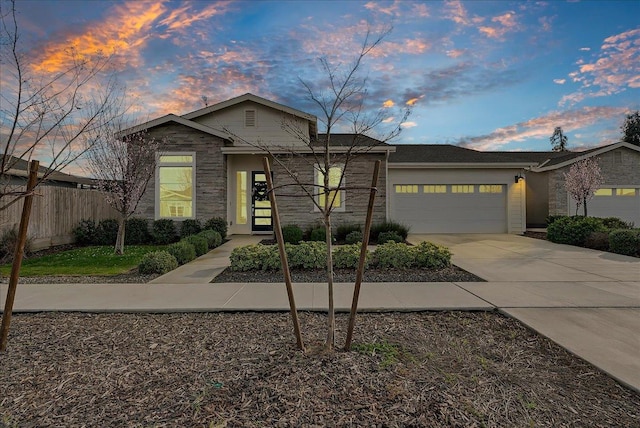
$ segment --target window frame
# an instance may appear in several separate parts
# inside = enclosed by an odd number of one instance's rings
[[[340,194],[340,200],[341,204],[337,207],[333,207],[331,211],[334,212],[346,212],[346,192],[343,188],[343,190],[339,190]],[[317,186],[323,186],[323,177],[320,176],[323,172],[319,164],[315,164],[314,167],[314,184]],[[330,165],[329,170],[333,168],[340,168],[340,173],[343,178],[341,184],[344,189],[346,181],[346,176],[344,176],[345,163],[337,163]],[[321,198],[321,191],[320,187],[314,187],[314,198],[317,205],[322,206],[320,196]],[[321,210],[314,203],[314,212],[320,212]]]
[[[195,151],[164,151],[156,153],[155,184],[155,220],[168,219],[182,221],[180,220],[192,219],[196,218],[196,155]],[[161,216],[160,181],[160,170],[164,167],[191,167],[191,179],[192,189],[191,210],[192,216]],[[191,162],[161,162],[161,156],[191,156]]]

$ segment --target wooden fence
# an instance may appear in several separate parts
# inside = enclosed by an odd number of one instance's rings
[[[48,248],[57,245],[72,243],[74,241],[73,230],[82,220],[89,219],[97,222],[104,219],[117,218],[118,214],[106,201],[103,195],[97,190],[69,188],[43,185],[37,188],[33,203],[28,231],[28,235],[32,240],[32,250]],[[0,229],[4,230],[19,226],[23,204],[21,200],[0,213]]]

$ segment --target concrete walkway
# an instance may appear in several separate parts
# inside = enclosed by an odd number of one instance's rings
[[[359,311],[482,310],[497,310],[515,318],[606,372],[623,383],[640,392],[640,259],[568,246],[512,235],[413,235],[408,239],[414,243],[427,240],[448,246],[452,251],[455,264],[489,281],[480,283],[365,283],[361,292]],[[71,284],[25,285],[18,288],[14,308],[17,312],[62,311],[120,312],[241,311],[249,310],[284,311],[289,309],[285,287],[281,284],[253,283],[211,284],[211,280],[228,265],[230,252],[234,247],[259,242],[263,236],[232,236],[227,243],[192,262],[147,284]],[[293,284],[298,310],[325,310],[327,306],[326,284]],[[336,284],[336,310],[347,311],[351,304],[353,284]],[[7,285],[0,286],[0,308],[4,307]]]

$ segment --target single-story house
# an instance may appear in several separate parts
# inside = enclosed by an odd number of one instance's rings
[[[416,233],[523,233],[528,226],[543,226],[548,215],[575,214],[575,207],[563,186],[563,175],[576,160],[591,156],[599,158],[605,182],[589,205],[590,213],[601,216],[617,216],[640,225],[640,148],[626,143],[617,143],[582,152],[483,152],[451,145],[428,145],[386,144],[369,137],[353,134],[331,134],[330,144],[336,157],[329,174],[331,183],[345,166],[339,155],[350,149],[358,154],[347,167],[343,187],[335,196],[334,224],[364,223],[374,160],[382,162],[373,220],[377,222],[388,219],[404,223]],[[320,218],[314,204],[294,182],[291,173],[319,202],[326,196],[314,189],[313,184],[323,181],[312,148],[322,145],[327,135],[319,134],[315,116],[251,94],[246,94],[181,116],[169,114],[126,130],[125,134],[144,131],[151,137],[165,139],[158,160],[156,173],[138,207],[137,215],[150,219],[207,219],[213,217],[226,217],[230,234],[266,233],[272,230],[271,208],[264,190],[266,179],[262,159],[266,154],[270,158],[282,224],[297,224],[303,228],[318,223]]]

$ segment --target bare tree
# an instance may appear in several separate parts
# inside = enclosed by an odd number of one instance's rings
[[[26,196],[24,190],[12,184],[10,177],[21,163],[37,158],[45,158],[46,162],[37,183],[47,180],[49,175],[75,162],[84,150],[80,139],[87,131],[91,131],[114,118],[107,117],[115,111],[109,107],[120,95],[115,81],[108,72],[111,57],[100,52],[90,56],[80,55],[73,47],[69,47],[63,65],[58,70],[51,72],[38,67],[32,52],[27,53],[21,49],[15,1],[0,0],[0,58],[2,91],[0,95],[0,148],[2,155],[0,166],[0,211]],[[102,77],[107,83],[97,88],[94,84]]]
[[[557,152],[564,152],[568,151],[567,146],[567,142],[568,138],[563,132],[562,127],[555,127],[553,135],[549,138],[552,146],[552,151]]]
[[[584,209],[584,216],[587,217],[587,202],[594,196],[595,192],[603,183],[603,179],[600,166],[597,160],[592,158],[588,158],[576,162],[572,165],[567,173],[564,173],[565,182],[565,186],[570,195],[576,202],[576,215],[581,204]]]
[[[126,222],[134,213],[147,187],[148,183],[155,171],[157,151],[163,141],[148,136],[143,130],[132,134],[122,134],[122,130],[127,127],[118,122],[113,122],[121,125],[112,127],[107,124],[99,129],[103,131],[87,138],[87,168],[97,180],[98,188],[103,192],[108,203],[119,213],[117,238],[114,250],[116,254],[124,254]]]
[[[398,136],[401,130],[400,124],[406,120],[410,112],[408,107],[404,108],[389,126],[389,111],[381,109],[372,114],[366,114],[367,89],[368,79],[361,75],[364,59],[377,47],[389,33],[389,29],[376,37],[367,32],[353,62],[347,66],[334,66],[325,56],[319,61],[326,78],[323,88],[317,88],[311,83],[300,79],[308,98],[319,110],[318,120],[323,124],[326,132],[317,139],[307,135],[295,119],[283,120],[284,129],[305,145],[306,150],[301,152],[300,147],[276,146],[251,142],[234,135],[234,139],[257,147],[270,154],[272,158],[285,172],[292,182],[314,205],[326,230],[328,302],[327,333],[323,348],[324,353],[334,350],[335,328],[334,289],[334,278],[332,252],[332,213],[343,203],[342,199],[346,190],[369,192],[369,187],[358,188],[345,186],[345,177],[349,175],[350,167],[357,157],[370,152],[374,146],[383,144]],[[351,131],[349,140],[334,141],[332,137],[337,129]],[[313,170],[315,175],[313,180],[307,181],[303,174],[297,174],[301,164]],[[370,136],[376,131],[376,139]],[[386,124],[386,130],[380,130]]]

